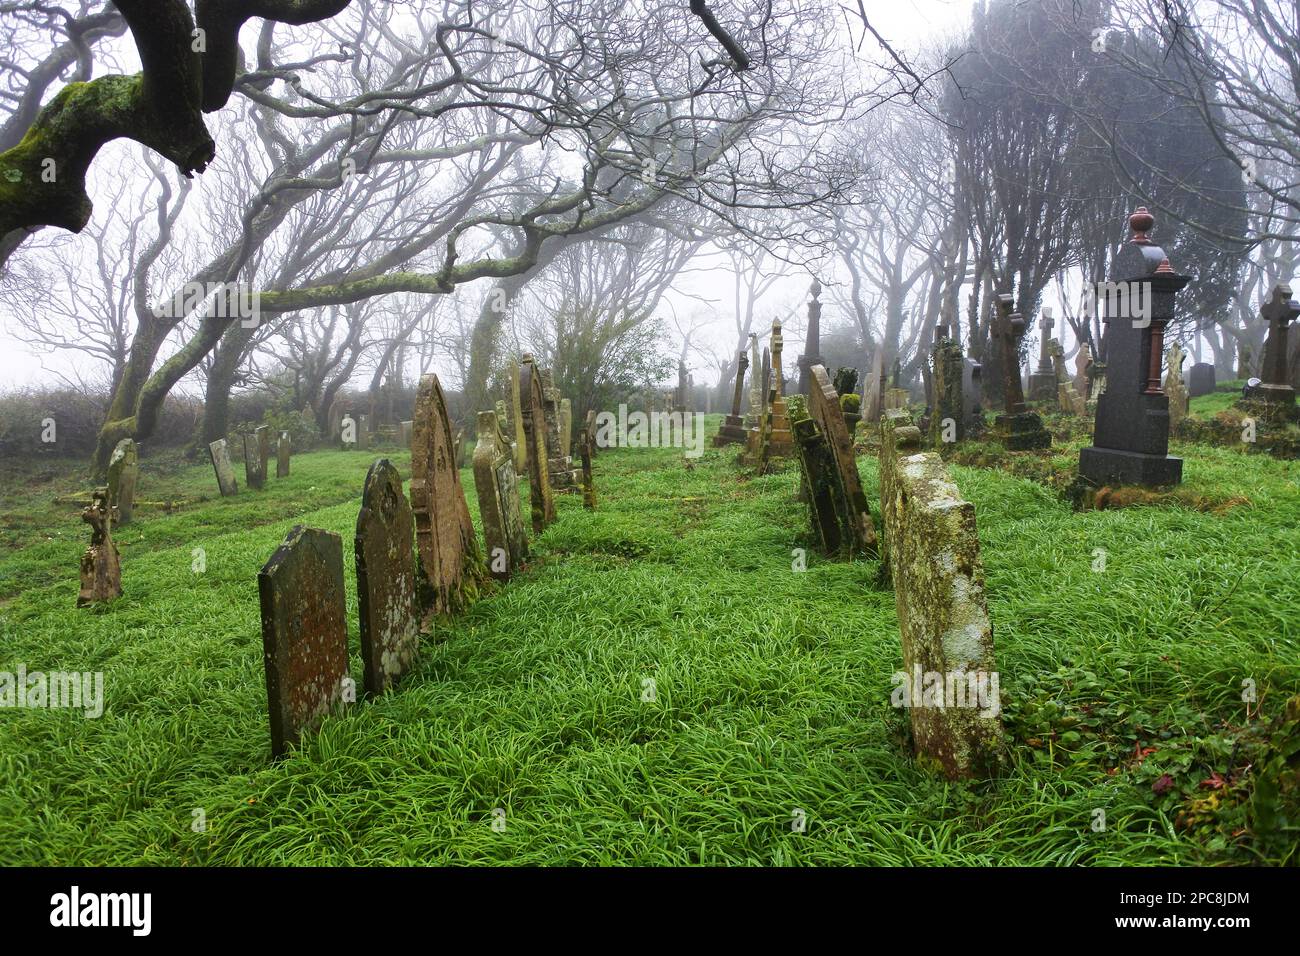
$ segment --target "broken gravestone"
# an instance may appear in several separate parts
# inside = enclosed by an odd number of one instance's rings
[[[904,666],[895,676],[894,705],[909,708],[914,749],[917,755],[952,779],[988,774],[998,765],[1002,748],[998,676],[973,504],[963,500],[937,453],[922,451],[920,432],[903,412],[890,413],[881,427],[880,475],[886,563],[894,587]]]
[[[226,440],[222,438],[210,443],[209,450],[221,496],[231,496],[236,494],[238,490],[234,469],[230,457]]]
[[[442,389],[436,374],[421,377],[415,406],[410,496],[415,519],[419,569],[420,606],[426,622],[433,616],[459,610],[473,600],[483,570],[482,561],[456,464],[456,446]]]
[[[267,426],[259,426],[253,434],[244,434],[244,445],[247,487],[256,489],[264,488],[269,458],[269,438]]]
[[[360,623],[360,643],[364,668],[363,686],[368,694],[381,695],[414,665],[418,653],[419,640],[414,559],[414,520],[402,487],[401,475],[387,458],[374,461],[366,476],[361,507],[357,520],[354,546]]]
[[[520,374],[521,411],[520,420],[524,430],[530,492],[531,522],[534,535],[540,535],[548,524],[556,517],[549,476],[547,456],[548,452],[545,417],[545,406],[541,376],[531,354],[525,354],[522,359]]]
[[[341,536],[332,532],[295,525],[259,573],[258,578],[272,756],[281,756],[327,715],[356,698],[349,667]]]
[[[109,506],[115,510],[115,525],[123,525],[130,523],[133,513],[133,507],[138,477],[138,455],[136,443],[131,438],[123,438],[115,448],[109,462],[107,478],[108,486]]]
[[[291,438],[289,432],[285,431],[280,434],[277,444],[277,456],[276,475],[277,479],[288,477],[290,473],[291,449]]]
[[[82,512],[82,520],[91,526],[91,540],[80,561],[80,589],[76,604],[80,607],[112,600],[122,595],[120,561],[116,546],[112,540],[111,530],[116,518],[107,489],[102,488],[93,492],[91,504]]]
[[[528,554],[528,541],[521,510],[517,475],[514,469],[512,444],[505,439],[503,424],[494,412],[482,411],[477,414],[478,440],[472,456],[475,484],[488,555],[489,572],[499,581],[507,581],[522,565]]]

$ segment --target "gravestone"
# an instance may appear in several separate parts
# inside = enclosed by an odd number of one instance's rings
[[[744,444],[746,437],[746,433],[740,413],[745,374],[748,366],[748,359],[743,349],[738,352],[738,362],[733,393],[733,400],[730,414],[726,417],[713,441],[714,447],[721,447],[730,443]]]
[[[521,510],[517,475],[514,469],[513,448],[505,440],[500,421],[494,412],[479,412],[477,419],[478,437],[472,460],[475,484],[488,554],[488,565],[491,576],[500,581],[507,581],[523,563],[528,554],[528,541]]]
[[[1216,376],[1214,364],[1199,362],[1192,365],[1188,372],[1187,383],[1188,398],[1194,398],[1213,393],[1216,386]]]
[[[107,476],[109,505],[114,511],[116,525],[124,525],[130,523],[133,513],[134,500],[138,478],[138,453],[136,444],[131,438],[123,438],[116,446],[110,459]]]
[[[277,758],[299,742],[303,734],[315,729],[325,716],[340,709],[349,696],[350,680],[341,536],[330,531],[295,525],[259,573],[258,578],[272,755]]]
[[[247,487],[261,490],[265,484],[269,459],[269,438],[267,426],[258,426],[253,434],[243,435]]]
[[[765,402],[766,394],[763,390],[762,376],[764,359],[759,354],[756,334],[750,333],[750,365],[752,369],[750,374],[749,407],[746,425],[746,442],[745,455],[754,458],[757,454],[761,432],[766,413]]]
[[[1164,389],[1169,401],[1169,426],[1171,434],[1176,434],[1178,427],[1188,414],[1189,408],[1189,399],[1182,375],[1182,366],[1185,355],[1180,345],[1175,342],[1170,347],[1166,363],[1167,367]]]
[[[93,492],[91,504],[82,511],[81,519],[91,527],[91,540],[80,561],[80,589],[75,606],[81,607],[112,600],[122,595],[120,557],[111,533],[116,518],[107,488],[101,488]]]
[[[1109,297],[1106,303],[1104,351],[1107,367],[1107,388],[1098,400],[1092,446],[1080,451],[1079,475],[1095,485],[1126,484],[1153,486],[1176,484],[1181,480],[1182,460],[1168,455],[1169,423],[1168,398],[1160,387],[1164,328],[1174,315],[1175,296],[1191,279],[1174,273],[1163,250],[1147,237],[1155,219],[1141,206],[1128,220],[1134,236],[1114,257],[1111,269],[1112,282],[1129,288],[1129,295]],[[1141,315],[1122,314],[1133,310],[1124,307],[1134,301],[1147,304]]]
[[[783,340],[780,320],[774,320],[770,339],[772,380],[770,405],[761,439],[759,467],[765,469],[773,458],[788,457],[794,453],[793,437],[785,401],[782,393],[783,381],[782,362]]]
[[[434,373],[421,377],[417,393],[412,446],[410,496],[415,522],[418,551],[418,600],[426,624],[435,616],[459,610],[472,600],[483,568],[482,561],[456,464],[456,445],[439,379]]]
[[[381,695],[415,664],[419,647],[419,635],[414,557],[414,520],[405,495],[400,474],[388,459],[378,459],[372,464],[366,476],[354,540],[361,652],[364,666],[363,686],[368,694]]]
[[[1029,377],[1029,399],[1035,401],[1050,401],[1057,397],[1057,379],[1053,367],[1050,350],[1050,340],[1054,324],[1051,307],[1043,307],[1039,324],[1040,340],[1040,353],[1037,368]]]
[[[1289,411],[1295,403],[1295,390],[1291,384],[1288,366],[1288,325],[1300,315],[1300,303],[1293,299],[1291,286],[1280,282],[1272,289],[1269,300],[1260,308],[1260,315],[1269,324],[1261,372],[1262,383],[1256,391],[1256,396],[1271,404],[1285,406]]]
[[[937,448],[948,442],[960,442],[966,437],[966,417],[963,410],[964,357],[959,343],[947,336],[947,325],[941,325],[937,331],[932,352],[933,369],[932,374],[932,386],[935,398],[930,417],[929,436],[930,443]]]
[[[1050,447],[1051,440],[1038,415],[1028,410],[1024,401],[1017,354],[1017,344],[1024,326],[1023,317],[1014,312],[1012,296],[1000,293],[996,298],[996,314],[990,330],[994,338],[993,346],[999,350],[1003,375],[1004,413],[995,417],[994,435],[1007,449],[1015,451]]]
[[[902,648],[903,670],[895,674],[891,703],[908,707],[915,753],[951,779],[988,775],[997,770],[1002,754],[998,674],[974,506],[963,498],[937,453],[922,450],[920,432],[904,413],[892,409],[881,428],[880,472],[884,562],[893,585]],[[979,682],[986,692],[984,701],[971,692],[973,682]]]
[[[571,400],[567,398],[560,399],[558,424],[559,428],[561,452],[562,457],[571,459],[572,425],[572,415]]]
[[[1082,417],[1086,415],[1086,404],[1083,398],[1075,389],[1066,367],[1063,347],[1058,339],[1053,338],[1048,341],[1048,350],[1056,383],[1056,397],[1059,411],[1064,414]]]
[[[596,510],[596,497],[592,467],[592,459],[596,446],[596,414],[594,410],[588,410],[587,419],[580,439],[580,450],[582,467],[584,507],[588,510]]]
[[[962,374],[962,411],[967,435],[977,435],[982,433],[984,427],[982,381],[982,364],[967,356],[963,361]]]
[[[880,420],[885,410],[885,393],[887,386],[884,369],[884,354],[882,348],[877,348],[872,358],[871,369],[863,395],[864,409],[864,419],[872,433],[879,427]]]
[[[525,435],[522,414],[520,376],[520,367],[518,362],[511,358],[508,367],[508,372],[510,391],[509,399],[510,405],[510,426],[513,431],[515,469],[517,475],[523,475],[528,467],[527,457],[528,451],[527,441]]]
[[[1089,397],[1089,390],[1091,382],[1090,368],[1093,362],[1090,345],[1086,342],[1082,342],[1079,346],[1075,361],[1076,372],[1073,381],[1075,391],[1086,401]]]
[[[373,447],[373,437],[371,423],[371,416],[366,414],[357,415],[356,446],[359,450],[366,450]]]
[[[556,515],[548,471],[548,451],[545,418],[545,409],[541,375],[531,354],[524,354],[520,370],[521,414],[520,419],[524,432],[527,451],[526,457],[529,478],[531,522],[534,535],[540,535],[548,524],[555,520]]]
[[[562,452],[563,444],[560,425],[560,399],[558,389],[554,387],[550,370],[542,370],[541,375],[544,405],[544,418],[546,433],[546,446],[552,457],[548,460],[547,468],[552,489],[561,493],[577,493],[580,479],[578,473],[572,466],[572,458]]]
[[[830,490],[839,532],[837,548],[831,549],[847,554],[865,554],[874,556],[877,552],[877,539],[869,505],[860,479],[851,435],[844,417],[839,394],[835,389],[824,366],[815,365],[810,368],[811,391],[808,397],[808,412],[825,443],[831,466],[824,483]],[[808,488],[816,494],[821,490],[810,474]]]
[[[804,351],[798,358],[799,378],[799,394],[809,395],[811,386],[811,366],[816,365],[824,365],[824,361],[820,355],[820,337],[819,326],[822,307],[819,298],[822,287],[818,279],[814,278],[810,290],[811,298],[808,307],[808,321]]]
[[[288,477],[290,473],[291,451],[291,438],[289,432],[284,431],[280,434],[277,444],[277,458],[276,475],[277,479]]]
[[[231,496],[236,494],[238,490],[234,469],[230,459],[227,441],[223,438],[210,443],[209,450],[220,492],[222,496]]]

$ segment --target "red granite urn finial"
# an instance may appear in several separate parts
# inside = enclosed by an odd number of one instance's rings
[[[1140,244],[1151,244],[1148,234],[1154,225],[1154,218],[1145,206],[1141,206],[1129,216],[1129,225],[1134,234],[1132,242]]]
[[[1168,258],[1164,258],[1155,271],[1158,274],[1175,274]]]

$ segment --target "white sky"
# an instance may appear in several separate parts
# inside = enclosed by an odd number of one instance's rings
[[[675,314],[685,324],[692,314],[704,310],[717,314],[712,326],[695,338],[723,352],[735,347],[732,306],[735,275],[716,257],[709,261],[697,261],[665,298],[659,312],[667,318]],[[934,36],[949,35],[967,24],[972,0],[892,0],[888,3],[863,0],[876,29],[900,50],[910,50]],[[60,371],[75,378],[78,371],[88,371],[91,366],[74,352],[36,353],[14,334],[13,322],[0,305],[0,391],[58,382]],[[755,331],[768,324],[775,315],[783,315],[806,300],[809,280],[807,273],[794,273],[776,283],[760,302],[756,312]],[[101,153],[91,175],[113,176],[114,144]],[[843,320],[824,293],[823,330]],[[697,383],[713,380],[717,375],[704,367],[703,361],[691,360]],[[477,299],[483,293],[474,283],[459,292]],[[86,251],[93,261],[93,239],[81,236],[75,241],[88,243]],[[249,46],[252,34],[245,32],[245,47]],[[92,191],[92,201],[106,202]],[[196,186],[202,189],[202,177],[196,177]],[[194,391],[192,383],[182,390]],[[800,343],[791,343],[797,353]],[[359,372],[354,386],[363,378]]]

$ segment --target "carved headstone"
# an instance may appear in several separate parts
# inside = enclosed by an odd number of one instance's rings
[[[844,553],[875,555],[877,551],[877,538],[869,506],[858,471],[852,439],[844,418],[839,397],[823,365],[815,365],[810,368],[811,391],[808,397],[808,412],[825,442],[832,468],[824,483],[830,490],[840,531],[838,549]],[[820,490],[809,475],[808,488],[816,493]]]
[[[482,561],[456,464],[456,447],[444,397],[437,375],[429,374],[421,378],[416,399],[411,467],[410,497],[415,520],[418,558],[419,603],[426,622],[436,615],[457,611],[469,602],[483,570]]]
[[[1125,297],[1107,297],[1103,351],[1106,359],[1107,388],[1098,400],[1092,446],[1080,450],[1079,475],[1097,486],[1119,483],[1152,486],[1175,484],[1181,480],[1182,460],[1168,455],[1169,422],[1168,399],[1161,388],[1160,371],[1162,365],[1164,328],[1173,317],[1175,296],[1191,279],[1174,273],[1162,249],[1146,236],[1155,221],[1143,206],[1128,219],[1135,236],[1114,256],[1111,272],[1114,284],[1131,290]],[[1129,307],[1133,302],[1146,303],[1144,314],[1135,314]]]
[[[80,589],[77,600],[77,607],[113,600],[122,595],[120,560],[118,551],[112,539],[111,531],[116,518],[107,489],[102,488],[93,492],[91,504],[82,512],[82,520],[91,526],[91,540],[80,561]]]
[[[493,578],[506,582],[523,563],[528,554],[528,541],[521,510],[517,475],[514,470],[513,447],[505,441],[500,421],[494,412],[479,412],[477,417],[478,439],[473,455],[473,472],[488,555],[488,566]]]
[[[288,477],[290,473],[291,453],[291,437],[289,432],[284,431],[280,434],[277,444],[277,456],[276,475],[277,479]]]
[[[1300,303],[1293,299],[1291,286],[1280,282],[1272,289],[1269,300],[1260,308],[1260,315],[1269,323],[1261,372],[1262,384],[1256,390],[1256,395],[1265,401],[1286,406],[1293,406],[1295,402],[1295,390],[1291,384],[1288,366],[1288,325],[1300,315]]]
[[[210,455],[219,487],[222,496],[231,496],[237,493],[238,487],[226,440],[222,438],[209,444]]]
[[[364,668],[363,685],[368,694],[381,695],[415,664],[419,647],[419,632],[416,599],[413,514],[404,494],[400,474],[387,458],[374,461],[366,476],[354,543],[360,627],[360,643]]]
[[[282,755],[329,714],[339,709],[351,694],[341,536],[332,532],[298,525],[292,529],[258,575],[267,695],[273,757]]]
[[[559,407],[559,415],[558,424],[562,457],[571,459],[572,425],[572,414],[571,399],[561,397]]]
[[[547,449],[552,456],[548,462],[548,473],[552,489],[565,493],[577,493],[580,479],[578,472],[572,466],[572,458],[562,452],[563,446],[560,424],[560,398],[558,389],[554,387],[550,370],[542,370],[542,380]]]
[[[793,437],[783,392],[783,379],[782,358],[783,346],[782,327],[779,320],[774,320],[770,339],[772,383],[770,405],[762,438],[759,459],[760,468],[766,468],[771,458],[791,456],[794,452]]]
[[[1215,367],[1212,363],[1199,362],[1192,365],[1188,374],[1187,384],[1189,398],[1194,398],[1213,393],[1216,386],[1216,378]]]
[[[259,426],[253,434],[243,435],[247,486],[256,489],[264,488],[269,458],[269,438],[267,426]]]
[[[122,525],[130,523],[133,513],[134,500],[138,478],[138,453],[136,444],[131,438],[124,438],[116,445],[109,462],[107,478],[108,484],[109,506],[115,510],[115,524]]]
[[[544,396],[541,375],[531,354],[524,354],[520,370],[521,413],[520,419],[524,432],[527,451],[526,458],[529,478],[531,519],[533,533],[538,536],[556,516],[548,470]]]

